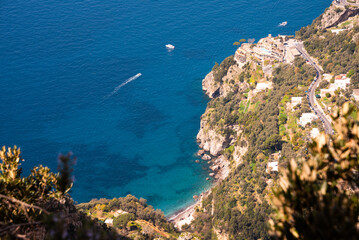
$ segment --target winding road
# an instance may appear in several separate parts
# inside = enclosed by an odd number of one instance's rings
[[[322,76],[320,67],[318,66],[306,51],[304,47],[302,42],[298,42],[296,46],[297,49],[301,54],[309,63],[311,65],[315,68],[316,72],[316,76],[314,80],[310,86],[307,93],[307,96],[309,104],[312,110],[319,118],[323,123],[325,131],[328,134],[333,134],[334,132],[332,127],[331,122],[325,115],[323,110],[322,109],[316,102],[315,96],[315,92],[321,80]]]

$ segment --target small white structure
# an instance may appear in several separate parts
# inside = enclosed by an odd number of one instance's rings
[[[330,31],[333,33],[338,34],[341,32],[347,30],[345,29],[334,29]]]
[[[269,162],[267,165],[267,173],[274,172],[278,172],[278,166],[279,162],[277,161],[273,162]]]
[[[319,136],[320,133],[318,128],[313,128],[310,133],[311,137],[314,139],[318,136]]]
[[[294,107],[301,103],[302,103],[302,101],[303,97],[292,97],[291,99],[291,103],[292,111]]]
[[[107,224],[111,224],[112,226],[113,222],[113,219],[109,218],[107,218],[104,223]]]
[[[129,212],[124,211],[120,209],[118,210],[114,213],[114,217],[117,217],[124,214],[127,214]]]
[[[259,92],[264,91],[264,90],[273,88],[273,83],[270,81],[266,81],[268,82],[262,82],[257,84],[255,89],[253,91],[254,95],[255,94]]]
[[[303,113],[299,120],[298,124],[302,126],[303,127],[304,127],[309,123],[310,123],[314,120],[318,119],[318,117],[313,113]]]

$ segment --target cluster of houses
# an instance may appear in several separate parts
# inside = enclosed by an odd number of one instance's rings
[[[297,122],[299,126],[305,127],[307,124],[312,122],[313,121],[318,119],[317,115],[311,112],[309,113],[303,113]],[[298,105],[302,103],[303,97],[292,97],[290,102],[287,104],[289,105],[288,108],[289,108],[293,111],[295,110],[294,108]],[[319,134],[320,133],[318,128],[314,128],[310,130],[310,135],[312,138],[316,138]]]
[[[321,89],[320,92],[321,97],[323,97],[328,93],[332,95],[336,92],[335,91],[340,89],[343,90],[347,89],[347,88],[350,84],[351,79],[346,76],[348,75],[344,74],[340,74],[340,75],[335,76],[334,83],[331,83],[328,88],[329,89]]]
[[[234,58],[240,66],[248,61],[251,57],[259,63],[263,62],[266,60],[282,62],[286,60],[289,62],[293,61],[296,56],[300,55],[295,46],[296,39],[291,39],[287,36],[281,35],[276,36],[278,37],[273,37],[269,33],[268,37],[260,39],[257,44],[244,43],[241,47],[237,49]]]
[[[332,95],[334,95],[336,90],[343,90],[348,89],[349,86],[351,82],[351,78],[347,77],[347,74],[341,74],[334,77],[334,83],[330,84],[328,88],[326,89],[321,89],[320,92],[320,96],[323,97],[328,93]],[[359,89],[353,89],[353,91],[352,96],[355,101],[359,102]],[[329,74],[324,74],[323,76],[325,81],[326,79],[328,82],[331,78],[331,75]]]

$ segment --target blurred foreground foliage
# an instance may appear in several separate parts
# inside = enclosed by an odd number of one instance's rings
[[[21,164],[24,160],[20,156],[20,149],[15,146],[12,148],[7,148],[3,147],[0,152],[0,239],[127,239],[115,233],[105,225],[91,219],[82,213],[78,212],[71,198],[68,193],[72,186],[72,181],[71,177],[72,167],[75,159],[71,157],[71,154],[59,156],[59,174],[52,173],[49,168],[41,166],[32,168],[30,175],[25,177],[21,176],[22,172]]]
[[[280,180],[278,188],[274,190],[273,203],[277,211],[272,215],[270,235],[275,239],[359,239],[359,204],[358,200],[359,194],[359,176],[358,172],[359,160],[359,115],[354,107],[348,103],[344,103],[341,111],[336,113],[333,118],[336,135],[332,136],[322,135],[310,145],[311,154],[309,159],[300,162],[301,168],[293,159]]]

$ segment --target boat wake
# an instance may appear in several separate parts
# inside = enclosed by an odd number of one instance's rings
[[[139,73],[135,75],[130,78],[129,77],[126,81],[119,85],[115,88],[114,89],[109,95],[105,96],[104,100],[105,99],[108,99],[109,98],[118,92],[122,87],[135,80],[143,74]]]

